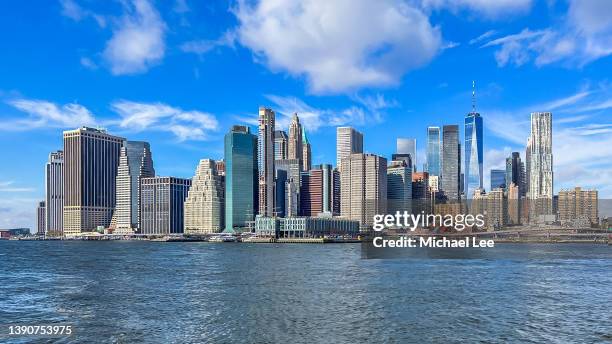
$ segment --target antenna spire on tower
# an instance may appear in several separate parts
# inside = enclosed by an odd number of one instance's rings
[[[472,112],[476,113],[476,105],[475,88],[475,82],[473,79],[472,84]]]

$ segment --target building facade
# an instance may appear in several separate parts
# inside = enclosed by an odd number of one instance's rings
[[[37,229],[36,234],[40,236],[44,236],[45,235],[46,227],[46,205],[45,201],[42,201],[38,203],[37,210]]]
[[[525,168],[524,164],[521,160],[519,152],[512,152],[510,157],[506,158],[505,184],[507,189],[511,184],[515,184],[518,187],[520,196],[523,197],[526,195],[525,178]]]
[[[140,224],[140,184],[142,178],[151,177],[155,176],[152,157],[149,143],[140,141],[125,141],[121,149],[120,154],[118,170],[116,180],[116,207],[115,211],[116,229],[116,233],[130,233],[139,232]]]
[[[475,112],[469,112],[465,118],[465,136],[464,155],[465,159],[464,178],[464,191],[467,197],[471,197],[475,189],[480,188],[484,188],[483,183],[483,119],[479,113]]]
[[[457,202],[460,198],[460,186],[461,164],[461,153],[459,139],[459,127],[456,125],[443,125],[442,160],[441,190],[449,202]]]
[[[64,147],[64,200],[63,229],[65,235],[72,236],[84,232],[94,231],[99,227],[109,227],[116,202],[116,179],[121,147],[125,139],[108,134],[105,130],[84,127],[74,130],[64,131],[63,135]]]
[[[403,161],[392,161],[387,168],[387,210],[389,214],[394,214],[399,211],[401,214],[405,211],[412,213],[412,168]]]
[[[233,126],[225,136],[224,140],[225,172],[225,231],[230,232],[243,229],[248,226],[250,221],[254,221],[258,206],[258,194],[257,137],[250,133],[249,127],[245,126]]]
[[[224,177],[219,175],[217,170],[215,161],[210,159],[202,159],[199,163],[191,182],[187,197],[184,204],[184,230],[185,234],[200,234],[217,233],[224,230],[224,210],[225,200]]]
[[[302,146],[303,150],[302,155],[302,170],[305,171],[309,171],[312,167],[312,156],[311,145],[307,137],[305,128],[304,127],[302,131],[303,135],[303,139]]]
[[[340,167],[340,163],[342,159],[347,157],[351,154],[358,153],[363,153],[363,134],[351,127],[338,127],[337,132],[336,151],[337,155],[336,166]]]
[[[273,216],[274,208],[274,200],[275,196],[274,189],[274,142],[275,120],[275,113],[270,108],[260,107],[259,112],[258,152],[259,196],[259,209],[258,213],[264,216]]]
[[[490,190],[493,190],[499,188],[506,189],[506,170],[493,169],[491,170],[490,171]]]
[[[345,219],[328,217],[304,217],[282,218],[275,218],[257,217],[255,229],[258,236],[263,237],[270,237],[287,239],[300,238],[319,238],[343,236],[356,237],[359,233],[359,222]]]
[[[303,150],[303,129],[301,123],[300,123],[298,114],[294,113],[291,120],[288,131],[289,131],[288,148],[288,159],[297,159],[302,160]]]
[[[536,220],[536,216],[552,214],[553,184],[553,165],[552,142],[552,112],[535,112],[531,114],[531,134],[529,138],[528,153],[529,182],[528,197],[530,204],[530,221]]]
[[[191,180],[182,178],[170,177],[141,178],[141,190],[142,194],[141,201],[141,233],[148,235],[163,235],[184,233],[184,203],[191,185]]]
[[[560,223],[565,226],[591,226],[599,223],[598,214],[598,190],[585,190],[577,186],[576,188],[567,190],[561,190],[559,193],[558,203],[559,219]]]
[[[274,159],[277,160],[288,159],[288,137],[286,132],[281,130],[276,130],[274,133]]]
[[[59,150],[51,153],[45,167],[45,201],[46,207],[45,234],[49,236],[63,236],[63,221],[64,191],[63,181],[64,159],[63,151]]]
[[[282,216],[286,217],[293,216],[298,216],[300,210],[299,208],[300,192],[302,181],[301,165],[302,161],[298,159],[288,159],[284,160],[275,161],[275,168],[277,175],[280,170],[285,172],[284,182],[281,180],[277,180],[277,187],[282,188],[282,192],[277,190],[277,192],[279,199],[283,194],[283,205],[278,205],[275,211],[275,216]]]
[[[302,185],[300,195],[300,215],[313,217],[322,214],[332,215],[333,199],[333,168],[330,164],[317,165],[309,171],[304,173],[302,177]]]
[[[346,219],[358,221],[362,229],[366,230],[371,228],[373,224],[373,217],[377,214],[385,214],[387,211],[386,201],[387,193],[387,160],[383,157],[372,154],[363,154],[357,153],[341,159],[340,171],[341,191],[341,216]]]
[[[431,126],[427,128],[427,171],[430,176],[440,176],[441,171],[440,168],[441,159],[440,158],[440,144],[441,140],[440,133],[440,127],[436,126]]]
[[[416,172],[417,160],[416,151],[417,153],[417,140],[414,138],[397,138],[396,143],[396,154],[409,154],[414,172]]]

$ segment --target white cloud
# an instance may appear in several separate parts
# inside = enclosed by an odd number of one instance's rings
[[[215,40],[195,40],[186,42],[180,45],[180,49],[184,52],[189,53],[193,53],[200,56],[218,47],[226,46],[229,47],[234,47],[235,39],[235,33],[232,31],[228,31],[219,38]]]
[[[427,9],[447,9],[453,12],[457,12],[460,10],[468,10],[491,19],[495,19],[512,14],[522,14],[527,12],[531,9],[532,1],[530,0],[422,0],[423,7]]]
[[[532,60],[538,66],[559,62],[569,66],[582,66],[600,58],[612,55],[612,22],[608,19],[612,17],[612,2],[608,1],[588,0],[570,0],[567,15],[563,18],[561,24],[537,31],[531,31],[527,28],[519,33],[496,39],[487,43],[483,47],[500,46],[495,55],[498,65],[503,66],[511,63],[519,66]]]
[[[180,141],[193,140],[204,140],[208,138],[208,134],[212,131],[216,131],[219,126],[217,119],[211,114],[198,111],[187,111],[161,103],[143,103],[121,100],[111,104],[112,109],[122,117],[116,124],[121,128],[137,132],[147,129],[167,131],[172,132]]]
[[[426,16],[419,10],[402,1],[396,0],[383,0],[377,1],[355,0],[319,1],[307,0],[300,3],[288,1],[264,0],[254,5],[240,1],[235,13],[240,23],[237,29],[238,41],[253,51],[256,58],[274,71],[282,71],[298,77],[305,77],[313,93],[335,93],[348,91],[368,86],[380,87],[398,84],[401,78],[407,71],[428,63],[440,49],[441,37],[439,28],[432,26]]]
[[[76,1],[72,0],[59,0],[62,8],[61,12],[63,16],[67,17],[77,22],[89,17],[93,18],[101,28],[106,26],[106,18],[103,16],[95,13],[86,9],[79,5]]]
[[[37,203],[43,199],[16,197],[2,195],[0,198],[0,228],[22,228],[20,227],[30,228],[31,232],[35,232],[36,228],[36,209]]]
[[[112,38],[107,43],[103,55],[106,61],[110,64],[111,72],[116,75],[133,74],[146,72],[151,67],[159,63],[163,59],[165,52],[165,37],[166,25],[154,7],[146,0],[133,0],[131,4],[125,3],[125,13],[114,29]]]
[[[87,108],[79,104],[74,103],[70,103],[60,106],[50,102],[42,100],[20,99],[8,101],[8,104],[28,114],[30,118],[24,119],[15,119],[10,121],[0,122],[0,129],[11,130],[25,130],[34,128],[49,127],[62,128],[93,125],[96,123],[94,116]]]
[[[87,57],[81,57],[80,62],[82,66],[88,69],[94,70],[98,68],[97,64],[89,58]]]
[[[13,181],[3,181],[5,182],[0,182],[0,192],[13,193],[30,192],[37,191],[33,188],[29,187],[23,187],[15,186]]]
[[[489,30],[479,36],[475,38],[470,40],[469,43],[471,45],[478,43],[497,34],[497,31],[495,30]]]

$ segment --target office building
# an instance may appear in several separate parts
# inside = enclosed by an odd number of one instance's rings
[[[302,159],[302,170],[305,171],[309,171],[312,167],[312,156],[311,145],[309,142],[307,137],[305,128],[304,127],[302,131],[303,135],[303,139],[302,146],[303,150]]]
[[[335,216],[340,214],[341,209],[340,205],[341,199],[341,191],[340,173],[337,167],[332,170],[332,214]]]
[[[225,177],[225,161],[222,159],[220,160],[215,161],[217,175]]]
[[[506,187],[506,171],[504,170],[493,169],[491,170],[490,171],[490,190],[493,190],[499,188],[505,189]]]
[[[441,189],[449,202],[457,202],[460,198],[461,153],[459,139],[459,127],[456,125],[443,125],[442,142],[442,161],[441,165],[442,169],[441,182]]]
[[[599,223],[598,214],[598,190],[584,190],[579,187],[572,189],[559,191],[558,203],[559,221],[563,226],[588,227]]]
[[[210,159],[202,159],[199,163],[191,182],[187,197],[184,204],[184,230],[185,234],[200,234],[217,233],[223,231],[224,211],[224,177],[218,174],[215,161]]]
[[[46,228],[46,206],[45,201],[42,201],[38,203],[37,210],[37,230],[36,234],[42,236],[46,235],[45,234]]]
[[[520,196],[522,197],[526,196],[524,163],[521,160],[519,152],[512,152],[511,156],[506,159],[505,184],[507,188],[512,184],[514,184],[518,187]]]
[[[273,216],[274,208],[274,200],[275,196],[274,189],[274,142],[275,120],[275,113],[270,108],[260,107],[259,112],[258,152],[259,196],[259,209],[258,213],[264,216]],[[288,145],[291,146],[291,141]]]
[[[427,128],[427,171],[425,171],[429,173],[429,176],[440,176],[441,170],[440,163],[441,165],[440,154],[441,141],[440,132],[440,127],[436,126],[431,126]]]
[[[341,187],[341,216],[346,219],[359,221],[361,228],[365,230],[372,228],[374,214],[385,214],[387,210],[386,204],[387,190],[387,159],[373,154],[368,154],[356,153],[340,159]]]
[[[317,216],[321,214],[327,214],[332,215],[333,198],[333,167],[328,164],[319,165],[302,175],[302,185],[300,193],[300,216]]]
[[[63,132],[64,150],[64,204],[63,227],[65,235],[72,236],[84,232],[97,230],[100,226],[106,228],[110,225],[111,219],[116,203],[116,179],[121,147],[125,139],[108,134],[104,130],[83,127],[78,129]]]
[[[277,216],[286,216],[284,217],[297,216],[299,213],[300,188],[302,183],[301,160],[297,159],[287,159],[283,160],[279,160],[275,162],[275,168],[277,175],[280,170],[285,171],[286,174],[284,183],[277,179],[277,187],[283,188],[282,193],[277,190],[278,198],[282,194],[284,199],[283,202],[283,206],[277,206],[276,213]]]
[[[431,212],[431,193],[429,187],[429,174],[426,172],[417,172],[412,174],[412,178],[411,182],[412,190],[412,198],[411,203],[412,209],[412,213],[417,214],[423,212],[427,213]]]
[[[467,114],[465,118],[465,148],[464,156],[465,160],[464,175],[464,185],[463,190],[467,197],[471,197],[475,189],[484,187],[483,184],[483,117],[473,109],[473,111]]]
[[[63,224],[64,188],[63,184],[64,156],[63,151],[60,150],[55,152],[50,153],[48,161],[45,167],[45,201],[46,207],[45,234],[49,236],[63,236]]]
[[[531,114],[531,134],[529,138],[528,153],[529,182],[528,197],[530,204],[530,220],[533,221],[540,215],[548,215],[552,214],[553,185],[553,166],[552,143],[552,112],[535,112]]]
[[[522,212],[521,206],[522,200],[520,194],[520,190],[519,186],[512,182],[507,188],[507,210],[508,216],[507,223],[510,225],[520,225]]]
[[[341,159],[347,157],[351,154],[359,153],[363,153],[363,134],[351,127],[337,127],[337,131],[336,150],[337,155],[336,166],[340,166]]]
[[[288,150],[288,159],[297,159],[302,160],[303,156],[303,129],[301,124],[297,113],[294,113],[291,120],[289,127]]]
[[[320,238],[344,236],[353,237],[359,235],[359,222],[335,217],[304,217],[282,218],[268,218],[258,216],[256,220],[255,231],[258,236],[284,239],[305,238]]]
[[[288,137],[286,132],[281,130],[276,130],[274,133],[274,159],[277,160],[288,159]]]
[[[387,210],[389,214],[394,214],[398,211],[402,213],[406,211],[410,213],[412,209],[411,203],[412,199],[412,168],[403,161],[392,161],[387,168]]]
[[[396,141],[396,154],[406,154],[410,155],[413,171],[416,172],[417,160],[416,152],[417,150],[417,142],[415,138],[398,138]]]
[[[125,141],[121,149],[120,154],[118,170],[116,178],[116,206],[115,210],[116,232],[128,234],[138,232],[140,227],[140,183],[142,178],[155,176],[151,152],[149,143],[140,141]]]
[[[191,180],[182,178],[170,177],[150,177],[141,179],[141,233],[148,235],[163,235],[184,233],[184,203],[191,185]]]
[[[409,167],[412,171],[414,168],[412,157],[412,154],[404,153],[395,153],[393,154],[392,155],[392,161],[401,161],[405,163],[407,167]]]
[[[250,133],[249,127],[245,126],[233,126],[225,136],[224,140],[225,172],[225,232],[231,232],[246,228],[250,222],[254,221],[258,205],[258,194],[257,137]]]

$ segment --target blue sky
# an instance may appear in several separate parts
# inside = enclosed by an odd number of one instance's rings
[[[460,124],[470,108],[472,79],[476,81],[477,107],[485,122],[485,187],[488,183],[490,169],[503,166],[503,160],[513,149],[523,153],[529,130],[530,111],[553,111],[554,127],[555,189],[578,186],[599,188],[602,197],[612,196],[612,116],[612,59],[612,1],[457,0],[303,1],[129,1],[50,0],[46,1],[4,3],[0,5],[0,133],[0,226],[34,226],[35,203],[44,197],[44,164],[50,151],[62,148],[61,131],[83,125],[100,126],[129,139],[151,141],[156,171],[161,175],[191,177],[199,158],[222,158],[222,137],[233,123],[254,123],[259,105],[275,108],[279,126],[286,128],[290,114],[297,110],[308,131],[315,163],[335,163],[335,126],[352,125],[365,133],[365,150],[390,157],[397,137],[417,137],[419,170],[424,160],[424,141],[427,125]]]

